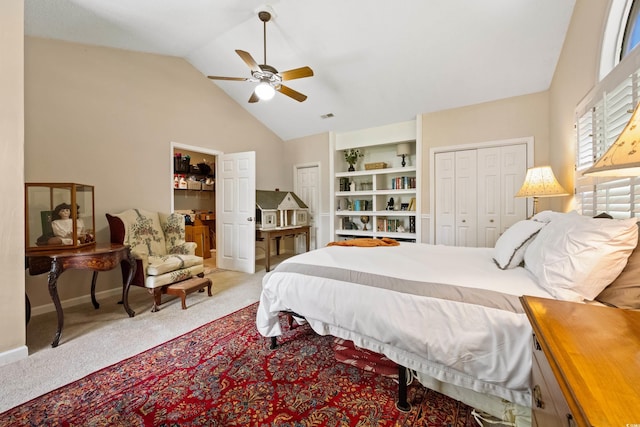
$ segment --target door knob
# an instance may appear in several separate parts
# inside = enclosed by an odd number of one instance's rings
[[[253,220],[253,218],[252,217],[248,217],[247,220],[247,221],[252,222]]]
[[[464,219],[463,218],[462,223],[465,223],[467,221]]]

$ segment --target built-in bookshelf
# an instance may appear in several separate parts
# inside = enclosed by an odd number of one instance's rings
[[[420,227],[420,217],[421,149],[420,144],[416,144],[416,121],[411,121],[354,132],[333,134],[331,139],[333,161],[332,206],[333,217],[331,233],[335,241],[359,237],[390,237],[398,240],[419,242],[421,238]],[[344,150],[357,149],[361,156],[355,166],[355,171],[348,171],[349,165],[345,160]],[[406,166],[401,166],[402,158],[397,155],[398,144],[409,145],[409,153],[405,158]]]

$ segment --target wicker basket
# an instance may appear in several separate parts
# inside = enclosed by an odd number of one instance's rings
[[[369,163],[365,164],[365,170],[383,169],[387,166],[385,162],[377,162],[375,163]]]
[[[200,190],[202,189],[202,185],[200,181],[192,181],[188,180],[187,183],[187,188],[190,190]]]

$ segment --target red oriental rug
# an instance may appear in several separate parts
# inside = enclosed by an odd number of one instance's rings
[[[470,407],[414,383],[408,390],[413,409],[406,415],[395,408],[397,385],[392,379],[336,361],[332,347],[333,336],[317,336],[307,325],[289,330],[279,339],[281,346],[275,350],[269,350],[269,342],[255,330],[256,303],[170,341],[99,371],[0,414],[0,426],[218,426],[222,427],[243,426],[265,427],[270,426],[377,426],[476,426]]]

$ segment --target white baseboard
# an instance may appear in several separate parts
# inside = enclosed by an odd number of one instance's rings
[[[91,298],[90,294],[74,298],[61,301],[61,304],[63,308],[71,307],[86,303],[91,303]],[[52,301],[51,303],[46,304],[34,307],[32,307],[31,312],[31,316],[39,315],[55,311],[55,306]],[[96,294],[96,298],[100,303],[100,299],[114,295],[121,295],[122,291],[122,287],[119,287],[95,293]]]
[[[24,345],[14,349],[0,353],[0,366],[15,362],[28,357],[28,349],[26,345]]]

